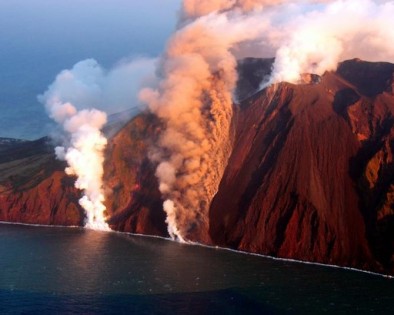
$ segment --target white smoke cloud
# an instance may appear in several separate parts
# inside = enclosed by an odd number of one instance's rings
[[[138,93],[140,89],[150,83],[154,78],[155,65],[156,59],[139,58],[131,60],[123,60],[110,70],[106,70],[98,64],[96,60],[92,59],[88,59],[78,62],[70,69],[64,70],[59,73],[54,81],[43,95],[39,96],[39,100],[44,103],[55,103],[50,100],[55,99],[62,103],[71,103],[77,110],[91,107],[104,111],[108,114],[118,113],[139,105],[138,97]]]
[[[276,42],[267,40],[276,50],[276,59],[272,78],[272,82],[286,81],[295,83],[299,80],[302,73],[309,73],[322,74],[326,71],[335,70],[340,61],[357,57],[364,60],[373,61],[394,61],[394,2],[390,1],[349,0],[333,1],[322,7],[298,14],[276,25],[272,25],[271,32],[280,30],[276,37],[280,41]]]
[[[108,141],[100,131],[107,122],[107,113],[114,113],[135,107],[137,103],[137,90],[152,79],[154,67],[154,60],[142,59],[122,62],[109,71],[105,71],[95,60],[89,59],[76,63],[71,70],[64,70],[58,74],[55,80],[43,95],[38,96],[39,100],[45,105],[50,117],[60,124],[66,134],[63,145],[55,148],[55,153],[58,159],[67,161],[68,166],[65,170],[67,174],[77,176],[75,187],[83,191],[83,196],[79,201],[80,205],[86,210],[86,219],[85,226],[92,229],[110,230],[105,217],[104,194],[102,178],[103,174],[104,150]]]
[[[243,16],[258,15],[259,23],[250,26],[251,29],[260,24],[265,24],[263,30],[256,40],[245,45],[235,47],[234,54],[239,58],[250,56],[257,57],[276,57],[273,74],[270,83],[285,81],[297,84],[302,73],[311,73],[322,74],[326,71],[335,70],[340,61],[357,57],[369,61],[394,61],[394,21],[392,17],[394,12],[394,1],[384,0],[279,0],[275,1],[263,0],[223,0],[209,1],[185,0],[183,6],[185,16],[195,18],[215,12],[231,14],[243,12]]]
[[[77,179],[75,183],[76,188],[83,190],[84,195],[79,201],[82,207],[86,210],[87,218],[85,226],[89,228],[101,230],[109,230],[109,227],[105,221],[105,207],[103,203],[105,199],[103,191],[103,186],[102,182],[104,157],[103,152],[107,143],[107,139],[102,134],[100,130],[106,123],[107,117],[105,113],[94,109],[82,110],[65,120],[63,125],[65,130],[71,134],[71,139],[68,149],[62,148],[66,153],[59,156],[59,159],[63,155],[69,166],[65,170],[68,175],[76,175]]]
[[[105,199],[102,182],[104,155],[103,155],[107,140],[100,131],[107,121],[107,117],[106,113],[95,109],[88,109],[78,110],[70,103],[62,103],[53,95],[51,99],[46,99],[46,106],[51,117],[61,125],[70,137],[64,145],[55,148],[55,153],[58,159],[67,161],[68,165],[65,171],[69,175],[74,175],[78,178],[75,183],[76,188],[83,190],[83,196],[79,201],[80,205],[86,210],[87,217],[84,225],[88,228],[99,230],[110,230],[105,220],[105,207],[103,203]]]

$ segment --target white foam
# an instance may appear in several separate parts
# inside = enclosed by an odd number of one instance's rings
[[[36,224],[28,223],[16,222],[4,221],[0,221],[0,224],[7,225],[19,225],[23,226],[40,227],[59,228],[60,228],[83,229],[83,227],[82,226],[70,225],[54,225]]]

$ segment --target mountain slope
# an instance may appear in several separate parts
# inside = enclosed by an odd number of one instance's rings
[[[392,260],[393,250],[393,170],[392,166],[394,98],[392,88],[393,65],[367,63],[354,60],[340,65],[337,73],[326,73],[318,84],[296,86],[283,83],[259,93],[243,103],[235,118],[237,134],[232,154],[218,192],[212,203],[210,215],[210,233],[214,242],[220,245],[269,255],[377,270],[393,270]],[[363,81],[361,73],[369,73]]]

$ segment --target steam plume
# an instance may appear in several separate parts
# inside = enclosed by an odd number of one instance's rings
[[[259,16],[259,23],[265,25],[262,32],[255,41],[234,51],[236,57],[275,57],[275,63],[270,83],[285,81],[297,84],[302,73],[313,73],[321,75],[326,71],[335,70],[339,62],[351,58],[358,58],[370,61],[394,61],[394,22],[392,18],[394,11],[394,1],[376,0],[278,0],[274,1],[262,0],[225,0],[207,1],[185,0],[183,5],[185,16],[197,17],[214,12],[243,12],[244,16],[254,14]]]
[[[273,77],[274,82],[283,81],[298,82],[300,73],[311,73],[322,74],[326,71],[335,70],[339,62],[348,59],[357,57],[368,61],[394,61],[394,21],[392,17],[394,13],[394,2],[378,4],[368,0],[351,0],[349,1],[335,1],[326,6],[323,10],[308,12],[289,21],[284,28],[286,35],[277,51]]]
[[[68,175],[76,175],[77,179],[75,183],[76,188],[83,190],[83,196],[79,201],[80,204],[86,211],[87,216],[85,226],[92,229],[103,230],[109,230],[109,227],[105,221],[105,212],[103,186],[102,182],[104,157],[103,152],[108,141],[99,130],[106,124],[107,116],[104,112],[94,109],[77,111],[73,105],[69,103],[61,103],[55,99],[47,102],[52,117],[62,124],[65,131],[69,133],[71,138],[67,146],[59,146],[55,148],[55,152],[58,158],[66,160],[69,166],[65,170]]]
[[[86,210],[86,219],[85,226],[92,229],[109,230],[109,227],[105,220],[104,192],[102,179],[104,158],[103,153],[108,140],[100,131],[106,123],[107,115],[103,110],[110,112],[116,112],[127,109],[136,104],[136,92],[138,88],[138,83],[144,78],[149,79],[149,74],[153,68],[152,60],[142,59],[127,62],[123,62],[107,73],[94,59],[88,59],[78,63],[70,70],[63,70],[44,94],[37,97],[45,105],[50,117],[60,124],[67,135],[63,140],[63,145],[55,148],[56,157],[67,162],[66,174],[77,176],[75,184],[77,188],[83,190],[83,196],[79,201],[80,205]]]

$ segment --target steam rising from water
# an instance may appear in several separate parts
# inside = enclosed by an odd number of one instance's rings
[[[106,208],[103,203],[105,199],[103,191],[103,185],[102,181],[104,156],[103,155],[107,140],[100,131],[106,122],[108,116],[104,113],[95,109],[77,111],[74,106],[69,103],[61,103],[55,98],[47,102],[52,117],[59,118],[58,122],[62,124],[65,131],[69,133],[71,137],[70,141],[67,146],[59,146],[55,148],[56,155],[59,159],[66,160],[69,166],[65,170],[68,175],[73,175],[78,176],[74,186],[79,189],[83,190],[83,196],[79,201],[80,204],[86,211],[87,216],[85,226],[92,229],[101,230],[109,230],[109,226],[105,221],[105,216],[104,212]],[[63,116],[63,109],[67,109],[67,115]]]
[[[68,166],[65,170],[67,174],[77,176],[75,187],[83,191],[83,196],[79,201],[80,205],[86,210],[86,219],[85,226],[92,229],[109,230],[105,215],[104,194],[102,178],[103,174],[104,150],[108,141],[100,131],[107,122],[107,115],[103,110],[114,113],[130,108],[136,104],[136,93],[139,83],[145,79],[148,81],[153,68],[153,60],[141,59],[121,63],[107,73],[94,59],[88,59],[78,63],[70,70],[62,71],[44,94],[39,96],[39,100],[45,105],[50,117],[60,125],[66,134],[62,140],[63,145],[56,147],[55,151],[57,158],[67,161]]]
[[[57,76],[55,81],[39,99],[45,104],[51,118],[61,125],[68,136],[65,140],[63,145],[55,148],[56,157],[67,162],[69,166],[65,170],[68,175],[75,175],[77,179],[74,186],[83,191],[83,197],[78,201],[86,211],[87,216],[85,226],[89,228],[101,230],[110,230],[105,220],[105,214],[104,197],[102,180],[104,159],[103,154],[107,141],[100,131],[107,121],[107,114],[96,109],[86,109],[78,110],[74,104],[69,102],[68,94],[80,101],[88,103],[98,91],[97,79],[100,73],[100,69],[95,61],[89,60],[83,63],[79,63],[71,70],[64,70]]]

